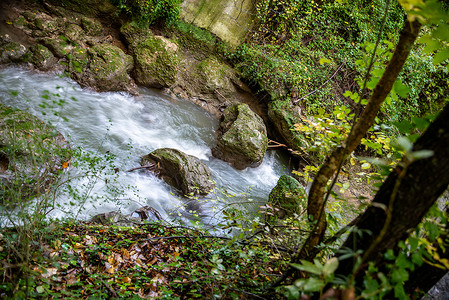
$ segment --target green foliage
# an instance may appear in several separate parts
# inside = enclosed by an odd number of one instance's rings
[[[149,26],[162,23],[169,25],[174,24],[178,19],[181,10],[180,5],[182,1],[180,0],[165,0],[161,1],[151,0],[114,0],[113,3],[116,4],[120,11],[125,13],[140,27],[145,28]]]
[[[326,284],[330,283],[334,278],[334,273],[338,267],[339,262],[337,258],[333,257],[328,260],[323,264],[319,262],[316,258],[313,263],[305,260],[302,261],[298,264],[291,264],[295,269],[309,273],[309,275],[307,278],[297,279],[294,283],[294,285],[286,286],[285,288],[286,292],[285,293],[288,299],[298,299],[302,293],[309,293],[318,292],[322,296]]]

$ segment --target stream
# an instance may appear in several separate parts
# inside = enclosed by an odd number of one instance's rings
[[[174,99],[155,90],[139,88],[140,96],[114,92],[98,93],[81,87],[69,78],[56,74],[45,74],[14,67],[0,69],[0,102],[9,106],[28,111],[41,119],[51,123],[66,137],[72,149],[79,148],[100,159],[99,165],[104,168],[91,169],[82,156],[72,157],[72,165],[80,164],[80,167],[71,167],[65,176],[73,190],[77,190],[78,197],[62,188],[56,199],[56,208],[51,212],[51,216],[59,218],[69,216],[84,220],[96,214],[116,210],[128,215],[140,207],[148,205],[159,211],[163,218],[171,220],[179,218],[184,221],[199,217],[203,223],[213,223],[219,221],[221,217],[220,212],[222,208],[240,202],[244,202],[244,209],[255,211],[265,202],[280,176],[288,172],[288,160],[276,151],[269,149],[261,166],[240,171],[234,169],[228,163],[212,157],[211,150],[215,143],[215,130],[218,126],[218,122],[214,117],[191,102],[181,99]],[[181,197],[177,191],[155,176],[138,170],[130,172],[126,171],[139,166],[140,157],[158,148],[163,147],[176,148],[188,154],[196,156],[208,165],[216,182],[216,192],[202,199],[186,199]],[[96,172],[97,177],[83,176],[88,170],[91,174]]]

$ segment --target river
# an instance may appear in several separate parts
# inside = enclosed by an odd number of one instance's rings
[[[140,207],[148,205],[159,211],[163,218],[172,220],[179,218],[186,220],[198,217],[204,223],[215,222],[221,218],[219,213],[223,207],[230,206],[256,211],[265,201],[281,175],[287,173],[287,160],[278,151],[269,150],[262,164],[256,168],[250,168],[240,171],[234,169],[227,163],[213,157],[210,150],[215,144],[215,130],[218,126],[218,121],[208,113],[187,100],[174,99],[155,90],[139,88],[140,96],[114,92],[98,93],[81,87],[69,78],[56,74],[45,74],[14,67],[0,69],[0,101],[4,104],[27,111],[52,124],[66,137],[73,149],[79,148],[86,152],[82,156],[75,156],[72,160],[72,165],[81,165],[70,169],[66,174],[72,193],[61,187],[56,200],[56,208],[50,213],[54,217],[75,217],[79,219],[87,219],[96,214],[117,209],[127,215]],[[126,172],[128,170],[139,166],[140,157],[158,148],[164,147],[175,148],[199,158],[209,166],[217,187],[216,192],[202,199],[184,199],[175,190],[153,175],[140,171]],[[101,162],[91,171],[88,160],[84,159],[87,151],[90,157],[98,157]],[[98,176],[83,176],[83,174],[94,174]],[[237,206],[237,202],[243,202],[243,206]],[[97,167],[104,163],[104,169]]]

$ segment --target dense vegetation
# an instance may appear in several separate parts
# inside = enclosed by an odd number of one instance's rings
[[[444,273],[449,269],[447,212],[444,204],[415,210],[427,216],[414,216],[416,223],[402,233],[390,248],[384,250],[380,244],[388,244],[389,230],[395,203],[408,204],[398,191],[408,175],[415,175],[414,163],[422,161],[422,173],[429,164],[425,160],[437,153],[438,147],[447,142],[447,138],[424,137],[416,142],[436,150],[416,149],[412,146],[446,104],[449,90],[448,71],[448,17],[437,1],[400,1],[376,0],[336,1],[266,0],[256,1],[257,21],[247,41],[235,49],[225,46],[208,33],[177,20],[180,1],[116,1],[117,6],[140,26],[171,26],[162,30],[176,32],[181,44],[192,46],[192,40],[208,51],[219,51],[261,95],[269,95],[268,102],[277,100],[299,105],[311,122],[296,125],[294,129],[312,137],[309,151],[321,153],[316,160],[296,173],[307,181],[313,179],[325,157],[351,135],[354,118],[368,102],[400,40],[399,31],[409,23],[406,14],[423,22],[418,44],[414,43],[407,60],[375,120],[361,140],[357,151],[372,157],[360,159],[349,151],[345,158],[349,166],[361,160],[359,177],[374,181],[391,193],[377,195],[380,201],[364,204],[386,216],[378,236],[374,228],[358,229],[356,221],[347,225],[352,217],[361,213],[363,207],[352,205],[328,188],[334,200],[326,204],[324,233],[312,247],[307,244],[319,228],[321,217],[309,220],[305,198],[300,213],[285,219],[276,218],[277,209],[268,204],[259,208],[268,218],[244,210],[245,204],[236,204],[224,210],[225,220],[211,228],[193,221],[192,228],[162,223],[123,227],[44,220],[61,185],[55,184],[42,193],[40,207],[21,200],[19,219],[6,211],[7,205],[2,205],[3,214],[14,227],[1,230],[0,241],[3,280],[0,286],[1,295],[19,298],[125,298],[156,297],[172,299],[196,298],[253,299],[328,297],[347,299],[413,298],[423,294],[436,279],[418,281],[419,274]],[[80,153],[91,175],[96,181],[96,169],[108,163],[108,159]],[[368,230],[374,238],[363,251],[344,242],[364,238]],[[12,189],[4,185],[2,193],[22,198],[23,194],[17,186]],[[69,187],[70,195],[82,204],[85,198]],[[230,233],[225,237],[214,236],[214,230]],[[415,188],[409,192],[418,196],[426,191]],[[440,121],[434,131],[446,130]],[[224,192],[220,197],[234,197]],[[340,186],[343,192],[349,183]]]

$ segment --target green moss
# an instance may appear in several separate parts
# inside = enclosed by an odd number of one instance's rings
[[[101,23],[93,19],[83,16],[81,18],[81,23],[82,27],[88,35],[95,36],[99,35],[101,34],[103,29]]]
[[[307,195],[305,190],[297,180],[290,176],[286,175],[282,175],[279,179],[275,187],[271,192],[269,196],[269,203],[274,205],[278,210],[279,208],[278,216],[282,218],[294,216],[295,213],[299,215],[302,210],[305,209],[307,199]]]
[[[180,61],[177,53],[166,49],[166,44],[160,39],[153,36],[150,36],[143,41],[135,46],[134,51],[134,56],[136,63],[136,71],[137,75],[136,80],[141,84],[156,87],[167,87],[171,85],[175,82],[176,76],[178,69],[177,67]]]

